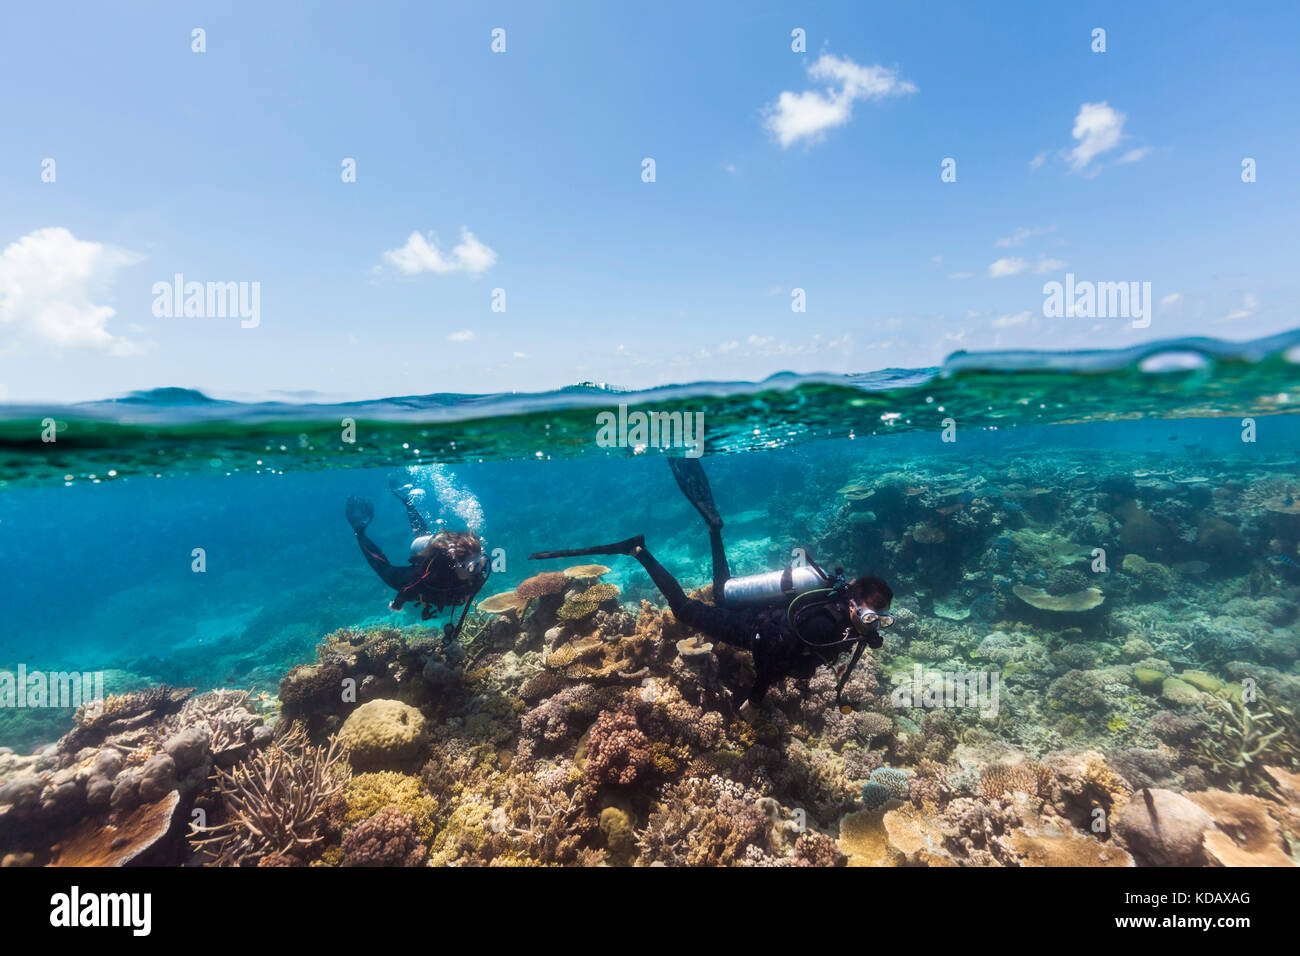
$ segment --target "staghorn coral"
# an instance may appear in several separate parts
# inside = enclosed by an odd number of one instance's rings
[[[546,864],[590,864],[590,844],[602,833],[615,855],[622,857],[632,852],[616,819],[596,810],[593,792],[575,767],[562,765],[554,770],[518,777],[510,784],[500,819],[503,825],[498,828],[505,844],[513,856]]]
[[[306,861],[322,842],[329,801],[343,788],[348,774],[335,738],[323,746],[310,746],[301,725],[297,725],[270,747],[228,771],[217,768],[215,783],[226,819],[215,826],[194,827],[190,840],[216,865],[242,865],[252,863],[267,855],[282,855]]]
[[[663,792],[638,839],[642,861],[691,866],[735,865],[744,861],[748,847],[754,847],[765,854],[770,848],[771,821],[761,807],[759,795],[734,782],[712,776],[707,778],[690,778],[671,785]]]
[[[1278,702],[1262,703],[1255,707],[1235,698],[1206,698],[1210,729],[1189,741],[1187,748],[1189,755],[1204,771],[1209,780],[1235,791],[1249,790],[1281,798],[1266,768],[1270,763],[1295,769],[1300,765],[1300,720],[1291,708]]]

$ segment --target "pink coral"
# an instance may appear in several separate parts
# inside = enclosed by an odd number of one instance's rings
[[[599,716],[590,731],[586,769],[587,777],[596,784],[632,784],[644,776],[651,766],[651,743],[638,727],[634,715],[625,711],[606,711]]]
[[[420,842],[411,817],[390,805],[359,824],[343,838],[343,866],[364,867],[419,866],[424,862],[426,851]]]
[[[562,593],[569,582],[565,575],[561,572],[544,572],[524,580],[516,589],[515,594],[521,600],[528,600],[539,597]]]

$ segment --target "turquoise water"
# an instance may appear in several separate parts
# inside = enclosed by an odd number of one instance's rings
[[[1082,513],[1119,506],[1099,498],[1109,481],[1163,515],[1169,540],[1146,557],[1169,565],[1211,564],[1201,577],[1185,576],[1176,603],[1208,583],[1253,574],[1253,590],[1296,601],[1292,527],[1264,521],[1263,500],[1298,493],[1300,371],[1288,358],[1300,335],[1244,346],[1197,340],[1121,353],[956,357],[944,369],[894,371],[847,378],[785,376],[756,385],[706,383],[649,393],[620,393],[593,386],[538,396],[416,397],[337,408],[215,403],[193,393],[161,391],[126,401],[59,408],[0,409],[0,669],[108,671],[110,690],[160,683],[273,692],[292,666],[310,659],[320,637],[343,626],[415,623],[417,612],[386,608],[391,593],[365,565],[342,513],[349,493],[369,497],[377,504],[370,535],[394,561],[404,560],[410,535],[401,506],[387,491],[391,476],[405,475],[426,489],[426,517],[473,528],[497,556],[497,569],[483,596],[515,586],[539,568],[525,559],[535,549],[566,548],[645,533],[660,560],[690,586],[708,583],[708,541],[656,449],[602,448],[595,443],[595,414],[624,403],[634,407],[704,411],[706,456],[735,574],[772,569],[789,561],[794,547],[810,548],[822,563],[870,571],[891,580],[898,605],[932,616],[937,608],[973,607],[991,628],[998,613],[980,601],[994,586],[988,556],[1000,524],[953,528],[944,547],[927,548],[907,537],[924,515],[911,511],[909,486],[943,520],[961,518],[945,508],[979,496],[1028,526],[1072,535],[1080,545],[1119,545],[1118,532],[1084,541],[1078,533]],[[0,714],[0,745],[28,749],[53,740],[72,723],[69,712]],[[1206,516],[1224,514],[1242,530],[1243,552],[1222,568],[1223,554],[1208,553],[1195,532]],[[608,579],[621,587],[623,603],[660,600],[634,562],[616,562]],[[852,481],[904,489],[903,500],[857,510],[839,490]],[[40,442],[41,420],[59,422],[56,442]],[[340,439],[343,417],[358,422],[356,443]],[[1255,418],[1255,441],[1243,441],[1243,418]],[[952,419],[955,441],[942,439],[945,419]],[[1295,670],[1273,651],[1268,664]]]

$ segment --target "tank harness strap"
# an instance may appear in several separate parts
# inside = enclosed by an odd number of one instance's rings
[[[789,566],[783,569],[780,580],[780,585],[782,593],[786,595],[792,594],[794,590],[793,577],[793,568]]]
[[[454,643],[458,641],[461,631],[476,597],[486,583],[491,573],[490,563],[486,568],[486,572],[479,584],[467,599],[459,621],[455,626],[449,638],[450,642]]]
[[[842,706],[842,701],[841,697],[843,688],[851,676],[863,653],[866,646],[865,640],[859,640],[848,665],[838,679],[836,689],[836,707]]]
[[[865,650],[866,645],[864,637],[858,637],[825,645],[818,645],[806,639],[799,629],[794,617],[795,606],[800,600],[815,595],[825,595],[820,601],[828,601],[840,589],[834,586],[827,588],[804,592],[793,599],[788,605],[786,615],[787,621],[796,635],[804,644],[808,646],[824,665],[831,666],[834,658],[828,660],[823,651],[841,648],[851,643],[855,646],[851,660],[838,680],[836,688],[836,706],[841,706],[842,691]],[[819,573],[825,574],[818,568]]]

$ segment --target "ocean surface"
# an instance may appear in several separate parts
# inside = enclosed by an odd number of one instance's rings
[[[999,529],[949,527],[936,550],[917,546],[916,519],[882,493],[877,507],[845,511],[844,487],[918,489],[939,521],[973,498],[994,495],[1044,534],[1069,515],[1103,509],[1099,496],[1117,488],[1160,517],[1160,538],[1144,556],[1181,576],[1171,595],[1145,600],[1171,618],[1205,612],[1219,581],[1250,575],[1252,596],[1295,601],[1300,558],[1288,501],[1300,494],[1300,332],[1244,344],[1196,338],[1119,351],[955,355],[941,368],[836,376],[781,375],[756,383],[701,383],[637,392],[587,384],[543,394],[409,396],[341,405],[233,403],[171,388],[99,402],[56,407],[0,406],[0,670],[105,672],[110,692],[164,683],[196,688],[235,687],[273,695],[288,669],[310,660],[321,637],[340,627],[417,623],[416,611],[390,612],[390,592],[365,564],[343,515],[348,494],[376,502],[371,536],[394,562],[404,562],[411,535],[401,505],[388,491],[395,476],[423,487],[428,520],[481,533],[497,567],[484,595],[510,589],[539,569],[527,554],[645,534],[654,553],[690,587],[708,583],[708,539],[661,458],[682,448],[606,447],[597,442],[597,414],[627,408],[704,415],[704,461],[723,519],[734,574],[779,568],[801,547],[823,564],[879,574],[894,584],[895,605],[921,616],[978,623],[995,570],[982,558]],[[0,712],[0,744],[24,753],[56,739],[73,724],[68,710]],[[624,605],[659,599],[639,565],[610,560]],[[1282,614],[1281,644],[1262,663],[1294,675],[1300,635]],[[1205,533],[1206,519],[1223,517],[1240,531],[1235,554]],[[1086,573],[1092,545],[1075,523],[1076,566]],[[1192,647],[1183,655],[1194,665],[1217,659]],[[1111,554],[1113,574],[1126,550]]]

